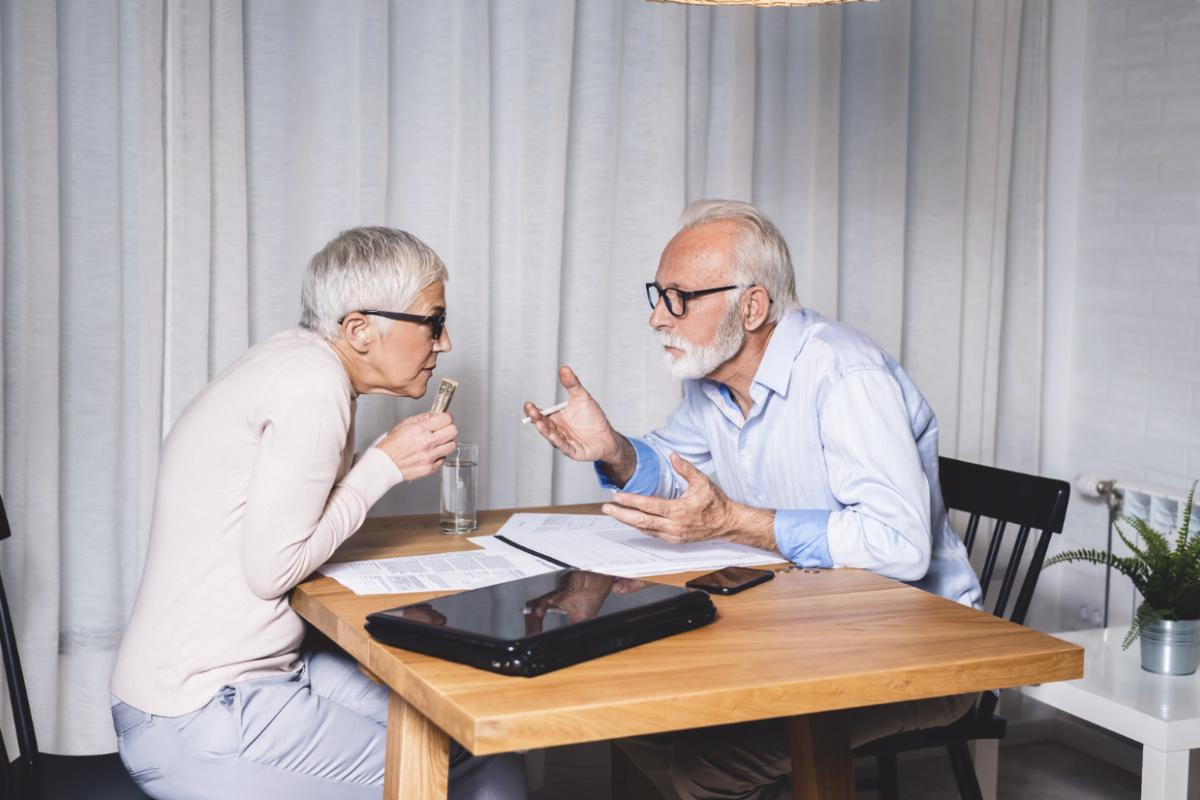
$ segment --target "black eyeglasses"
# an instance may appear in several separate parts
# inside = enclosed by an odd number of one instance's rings
[[[394,320],[411,322],[421,324],[431,325],[431,338],[436,341],[441,338],[445,325],[447,314],[443,309],[439,314],[424,316],[404,313],[375,310],[358,310],[354,313],[379,316]],[[337,321],[339,325],[344,321],[344,316]]]
[[[645,283],[648,301],[652,310],[656,308],[660,299],[664,300],[668,311],[672,316],[681,317],[686,313],[686,302],[694,298],[745,287],[741,285],[731,285],[700,290],[686,291],[675,288],[664,288],[655,282]]]

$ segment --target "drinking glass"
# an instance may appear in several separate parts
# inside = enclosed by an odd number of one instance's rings
[[[478,526],[476,501],[477,493],[479,444],[459,442],[455,451],[443,462],[441,480],[441,509],[440,526],[443,533],[459,535],[476,530]]]

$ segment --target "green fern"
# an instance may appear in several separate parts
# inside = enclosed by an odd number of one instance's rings
[[[1162,613],[1149,607],[1146,603],[1142,603],[1138,608],[1132,621],[1131,626],[1122,643],[1122,649],[1128,649],[1137,638],[1141,635],[1145,628],[1154,622],[1165,618]]]
[[[1200,535],[1190,535],[1190,521],[1198,480],[1193,485],[1188,495],[1180,526],[1173,545],[1168,536],[1152,528],[1145,520],[1127,514],[1121,521],[1137,532],[1141,539],[1141,546],[1134,545],[1119,522],[1114,525],[1120,539],[1133,555],[1124,557],[1096,549],[1078,549],[1065,551],[1046,560],[1045,567],[1064,562],[1082,561],[1112,568],[1129,578],[1143,598],[1123,643],[1123,648],[1128,648],[1141,634],[1148,625],[1160,620],[1183,620],[1200,619]]]
[[[1126,515],[1122,520],[1127,524],[1133,527],[1142,538],[1145,545],[1145,553],[1143,557],[1148,563],[1160,565],[1170,561],[1172,557],[1172,549],[1166,537],[1149,526],[1147,522],[1137,517]]]
[[[1176,548],[1178,552],[1183,553],[1192,537],[1190,537],[1189,533],[1191,517],[1193,509],[1193,502],[1198,481],[1194,483],[1185,502],[1185,506],[1179,535],[1177,538]]]

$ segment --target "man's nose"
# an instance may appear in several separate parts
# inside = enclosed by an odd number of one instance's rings
[[[673,318],[666,308],[666,298],[661,296],[652,310],[649,320],[649,325],[656,330],[669,327],[673,324]]]

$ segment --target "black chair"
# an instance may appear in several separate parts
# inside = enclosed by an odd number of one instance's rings
[[[70,798],[88,798],[92,800],[143,800],[146,796],[129,777],[117,754],[90,756],[67,756],[39,753],[26,688],[22,674],[13,622],[0,575],[0,652],[7,681],[17,740],[17,756],[11,763],[3,740],[0,736],[0,797],[4,800],[66,800]],[[8,539],[12,532],[0,497],[0,541]]]
[[[994,615],[1021,624],[1025,619],[1052,534],[1062,532],[1071,489],[1067,482],[988,467],[942,457],[940,461],[940,481],[946,508],[969,513],[964,539],[968,554],[974,549],[981,517],[994,521],[980,575],[986,609],[990,584],[1001,560],[1006,529],[1010,525],[1018,527],[1002,571],[999,589],[991,609]],[[960,796],[966,800],[981,800],[981,791],[968,748],[969,741],[1004,738],[1007,721],[994,713],[999,696],[985,691],[975,706],[956,722],[947,726],[901,733],[862,745],[854,755],[876,757],[880,800],[898,800],[897,753],[936,747],[946,747]],[[1008,607],[1021,568],[1029,533],[1038,532],[1014,605]]]

